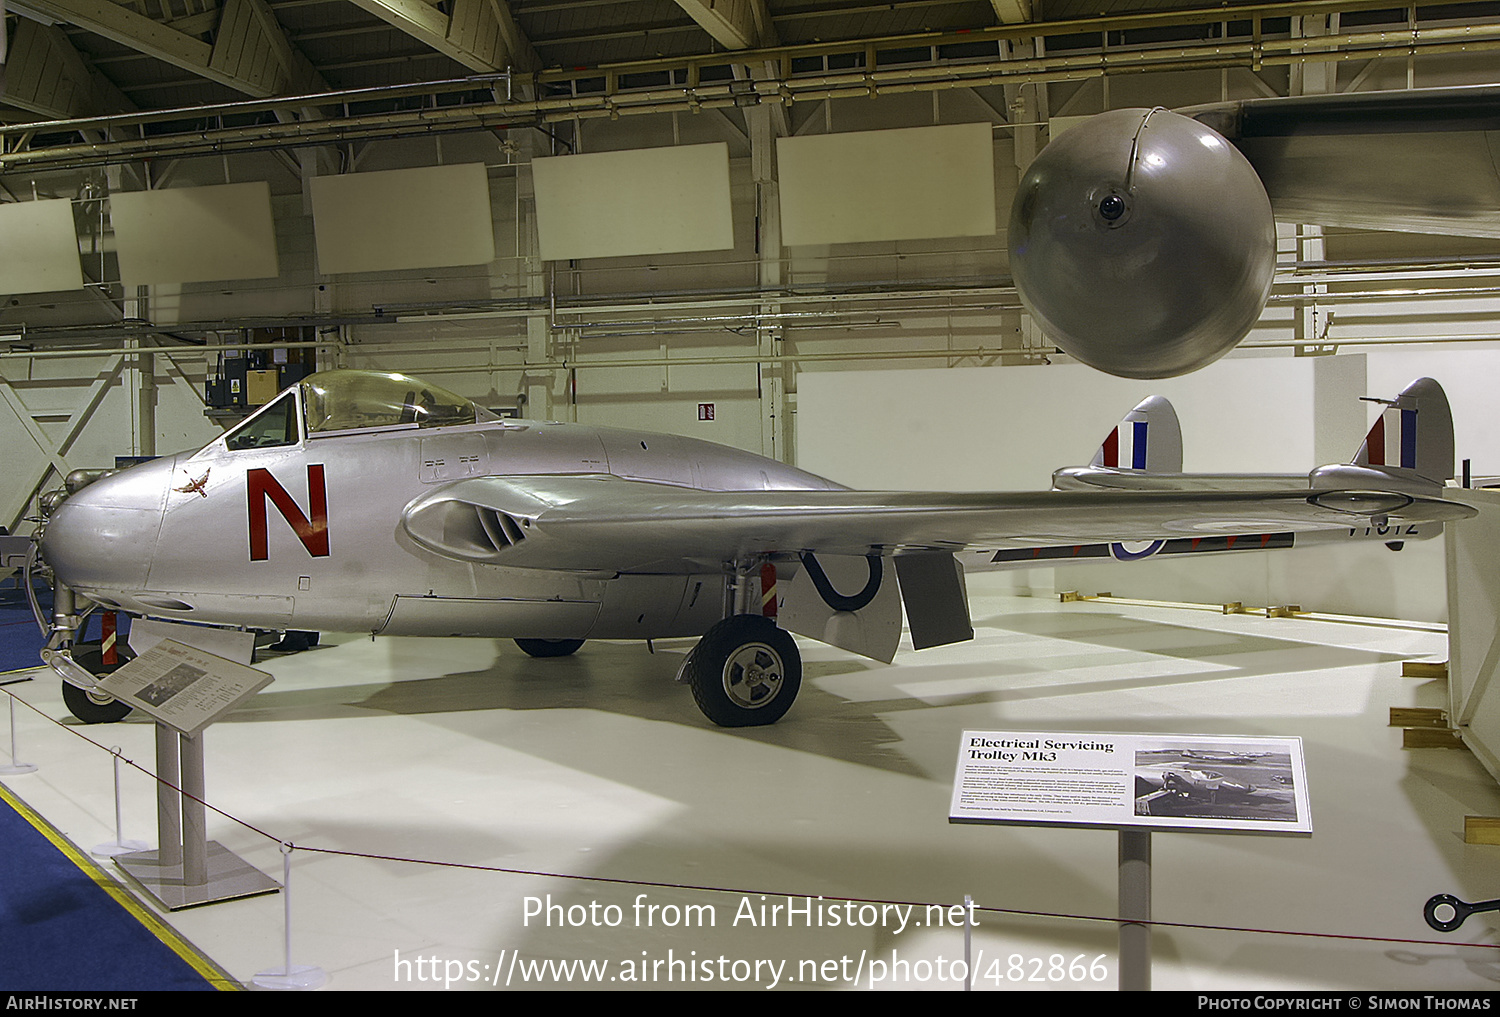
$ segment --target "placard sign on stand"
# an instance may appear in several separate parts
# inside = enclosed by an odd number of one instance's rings
[[[97,681],[99,689],[144,712],[181,734],[192,736],[272,682],[270,674],[170,639],[164,639],[119,669]]]
[[[1312,822],[1301,739],[1297,738],[1119,733],[994,732],[965,731],[959,749],[949,817],[951,823],[1099,827],[1119,831],[1120,989],[1147,990],[1150,978],[1150,831],[1231,832],[1311,836]]]
[[[169,910],[274,892],[281,886],[218,843],[206,840],[203,729],[273,681],[269,674],[186,645],[167,638],[96,683],[99,689],[156,719],[159,849],[116,856],[116,863],[133,882]]]

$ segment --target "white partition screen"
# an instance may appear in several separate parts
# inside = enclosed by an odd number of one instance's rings
[[[78,244],[70,199],[57,199],[0,204],[0,293],[24,293],[79,289],[84,285],[79,258]]]
[[[259,182],[111,194],[110,203],[123,285],[127,286],[276,277],[278,265],[268,182]]]
[[[560,260],[732,249],[734,244],[729,185],[728,145],[720,143],[533,159],[532,165],[542,259]]]
[[[311,191],[319,272],[328,274],[487,264],[495,258],[494,234],[487,173],[482,163],[313,177]]]
[[[790,245],[992,235],[997,231],[992,130],[988,123],[967,124],[777,139],[783,242]]]

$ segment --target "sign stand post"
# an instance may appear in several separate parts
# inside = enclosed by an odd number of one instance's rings
[[[1119,973],[1118,986],[1121,991],[1150,991],[1151,966],[1151,835],[1149,830],[1120,830],[1118,834],[1119,864],[1118,908],[1120,917],[1119,942]]]
[[[139,851],[116,856],[116,865],[131,882],[169,911],[276,892],[281,885],[217,842],[206,839],[203,732],[189,736],[158,721],[156,728],[158,770],[161,780],[158,785],[158,850]]]

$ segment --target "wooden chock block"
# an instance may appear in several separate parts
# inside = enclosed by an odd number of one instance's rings
[[[1400,707],[1391,707],[1388,727],[1450,729],[1445,710],[1436,708]]]
[[[1402,677],[1411,677],[1446,679],[1448,675],[1448,662],[1414,661],[1404,661],[1402,667]]]
[[[1500,817],[1472,816],[1465,816],[1464,827],[1464,842],[1468,844],[1477,844],[1500,845]]]
[[[1449,729],[1425,728],[1405,728],[1403,732],[1403,748],[1466,748],[1456,731]]]

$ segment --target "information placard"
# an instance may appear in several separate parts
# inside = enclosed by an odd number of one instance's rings
[[[1293,737],[1239,737],[1164,734],[965,731],[959,750],[950,811],[951,822],[1134,828],[1310,835],[1312,825],[1301,739]]]
[[[192,735],[273,681],[269,674],[166,638],[116,671],[97,681],[100,689],[182,733]]]

